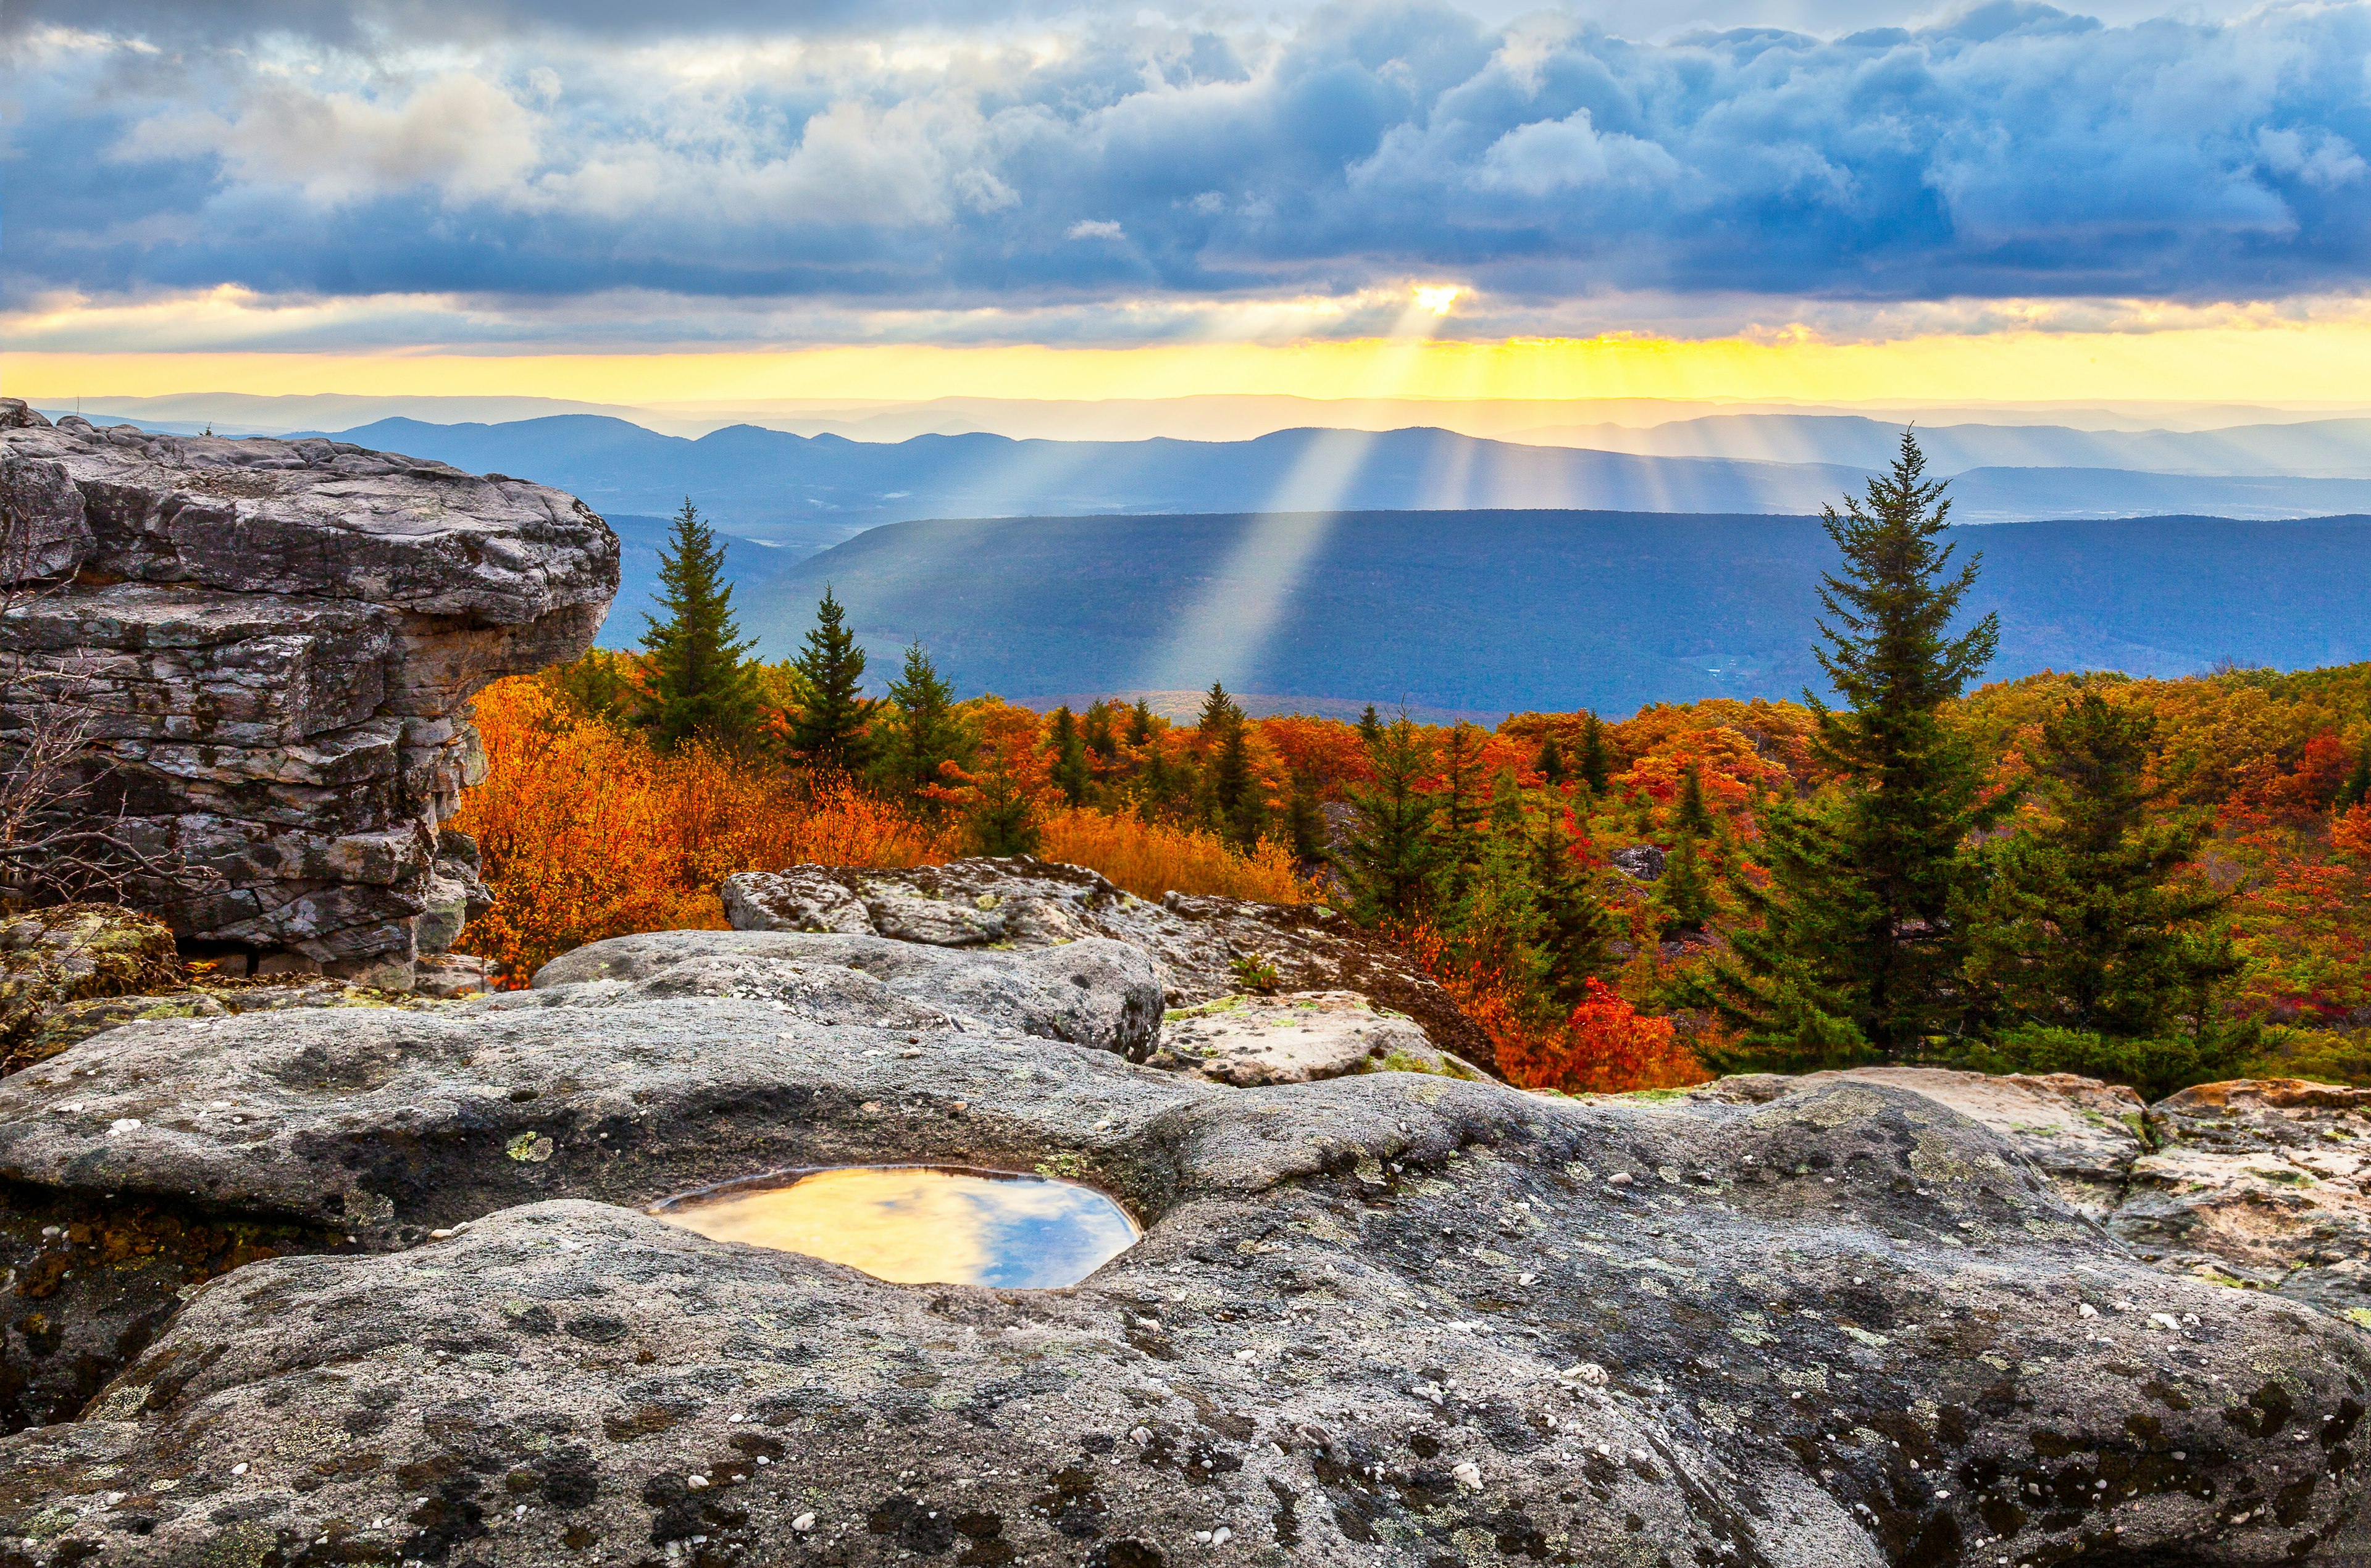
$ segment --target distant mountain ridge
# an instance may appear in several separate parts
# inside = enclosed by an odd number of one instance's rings
[[[954,517],[1316,510],[1567,508],[1665,513],[1803,514],[1858,487],[1868,469],[1851,465],[1637,455],[1484,440],[1427,427],[1376,432],[1301,429],[1239,442],[1024,442],[990,434],[922,435],[891,444],[734,425],[695,439],[666,435],[606,415],[573,414],[497,424],[440,425],[393,418],[337,433],[343,440],[557,485],[606,512],[664,516],[689,494],[724,530],[802,549],[822,548],[881,523]],[[2165,475],[2092,469],[1988,467],[1956,477],[1956,517],[1966,522],[2175,513],[2286,518],[2371,510],[2371,479]]]
[[[1257,531],[1279,520],[1234,513],[910,522],[880,527],[735,593],[743,625],[773,658],[793,652],[827,582],[850,607],[852,625],[884,670],[909,640],[925,644],[960,690],[1016,698],[1201,686],[1213,679],[1259,693],[1485,712],[1583,706],[1625,714],[1644,703],[1723,696],[1791,698],[1822,679],[1809,654],[1818,579],[1835,555],[1816,517],[1658,514],[1538,511],[1358,512],[1322,520],[1321,537],[1260,636],[1195,642],[1194,606],[1254,590],[1229,576]],[[2371,614],[2359,585],[2371,578],[2371,515],[2266,523],[2174,516],[2116,521],[2012,524],[1955,531],[1955,542],[1984,558],[1970,613],[1999,612],[2004,628],[1994,676],[2090,667],[2173,676],[2231,663],[2294,668],[2371,659]],[[1192,656],[1149,681],[1182,643]]]

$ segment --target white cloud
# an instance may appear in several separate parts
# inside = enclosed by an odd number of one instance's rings
[[[1594,128],[1590,110],[1584,108],[1560,120],[1538,121],[1516,127],[1491,144],[1482,160],[1478,181],[1484,188],[1509,190],[1537,198],[1566,189],[1613,183],[1639,183],[1673,179],[1681,172],[1677,161],[1658,144],[1625,134],[1602,134]]]
[[[1120,240],[1126,236],[1123,225],[1117,222],[1109,220],[1081,220],[1070,226],[1066,232],[1066,237],[1073,240],[1091,239]]]
[[[169,112],[141,121],[118,143],[117,156],[152,158],[210,152],[221,155],[233,176],[243,182],[298,187],[312,201],[333,204],[393,190],[426,186],[455,199],[482,198],[515,187],[537,164],[539,118],[496,86],[474,75],[457,71],[422,82],[399,99],[341,92],[318,93],[288,80],[260,80],[230,118],[209,112]]]

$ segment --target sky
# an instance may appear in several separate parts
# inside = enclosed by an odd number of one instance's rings
[[[1162,396],[1222,391],[1353,396],[2003,400],[2088,398],[2371,404],[2371,1],[2055,8],[2018,0],[1919,8],[1885,0],[1624,0],[1544,8],[1503,3],[1074,6],[979,0],[648,1],[644,0],[17,0],[0,14],[0,127],[6,149],[0,387],[37,398],[192,391],[503,393],[593,399]]]

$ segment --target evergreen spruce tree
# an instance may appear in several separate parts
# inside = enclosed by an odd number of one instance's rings
[[[1205,817],[1210,827],[1239,846],[1248,847],[1257,842],[1265,826],[1265,811],[1253,773],[1249,753],[1247,719],[1219,682],[1213,683],[1197,723],[1205,752]]]
[[[1127,744],[1132,748],[1140,748],[1150,744],[1155,734],[1151,713],[1146,701],[1139,698],[1130,709],[1127,737]]]
[[[1349,792],[1354,817],[1337,860],[1351,893],[1353,909],[1364,921],[1407,924],[1430,913],[1439,885],[1439,859],[1432,831],[1433,800],[1421,786],[1434,761],[1416,726],[1404,716],[1382,729],[1369,753],[1372,779]]]
[[[2366,736],[2350,773],[2334,800],[2334,808],[2343,813],[2371,799],[2371,736]]]
[[[688,496],[673,521],[670,541],[661,557],[659,602],[665,618],[645,616],[647,629],[641,642],[648,654],[649,698],[642,717],[658,748],[668,749],[698,736],[734,744],[753,735],[760,720],[759,692],[746,658],[752,643],[741,640],[731,609],[732,586],[723,580],[723,548]]]
[[[984,856],[1000,857],[1034,854],[1040,846],[1041,833],[1031,799],[999,758],[974,779],[978,797],[966,816],[976,852]]]
[[[808,692],[808,702],[791,726],[789,748],[816,769],[849,774],[860,773],[871,755],[872,743],[866,728],[875,704],[861,696],[866,656],[845,624],[845,611],[828,585],[818,605],[816,625],[808,632],[794,665]]]
[[[1440,745],[1437,764],[1441,782],[1435,795],[1435,826],[1448,894],[1453,898],[1463,895],[1466,880],[1479,862],[1483,845],[1482,825],[1490,813],[1495,784],[1486,772],[1484,757],[1487,736],[1478,726],[1468,722],[1454,726]]]
[[[1498,977],[1512,997],[1535,1003],[1544,993],[1552,962],[1547,947],[1548,924],[1542,910],[1533,871],[1532,838],[1521,792],[1511,774],[1499,775],[1476,840],[1474,862],[1443,920],[1458,957]]]
[[[1382,737],[1383,725],[1373,704],[1368,703],[1356,725],[1362,745],[1371,754]]]
[[[1611,778],[1611,761],[1602,723],[1594,712],[1584,713],[1581,742],[1577,761],[1577,768],[1580,780],[1592,797],[1602,798],[1606,793]]]
[[[1618,934],[1586,870],[1579,864],[1559,811],[1544,813],[1533,835],[1531,849],[1531,878],[1544,922],[1542,943],[1546,958],[1543,981],[1559,1009],[1567,1012],[1586,998],[1586,980],[1610,974],[1615,966],[1609,949]]]
[[[1301,862],[1321,862],[1329,859],[1330,829],[1318,797],[1315,780],[1306,770],[1297,770],[1292,777],[1293,789],[1287,806],[1286,832],[1293,856]]]
[[[2111,703],[2095,690],[2081,692],[2045,721],[2032,763],[2047,819],[1997,844],[1986,858],[1990,876],[1963,910],[1971,939],[1967,972],[2007,1025],[2032,1024],[2133,1041],[2217,1033],[2216,1001],[2243,965],[2218,919],[2228,900],[2211,887],[2172,880],[2203,842],[2205,825],[2196,818],[2152,819],[2168,791],[2148,780],[2157,726],[2148,712]]]
[[[1553,732],[1544,734],[1536,763],[1536,769],[1544,784],[1552,788],[1561,785],[1567,777],[1565,762]]]
[[[1715,833],[1717,824],[1708,806],[1704,789],[1700,764],[1691,760],[1683,769],[1673,809],[1672,826],[1675,833],[1687,837],[1708,837]]]
[[[1664,871],[1657,886],[1656,902],[1660,917],[1660,927],[1664,935],[1703,930],[1713,914],[1710,889],[1698,850],[1698,840],[1694,834],[1681,833],[1666,859]]]
[[[1117,762],[1118,742],[1113,727],[1113,706],[1107,699],[1098,699],[1087,711],[1081,721],[1082,740],[1087,750],[1098,764],[1108,769]]]
[[[906,651],[902,674],[887,683],[887,700],[894,720],[887,746],[883,751],[880,765],[885,785],[900,798],[913,799],[923,787],[942,784],[941,764],[951,760],[961,764],[967,760],[972,747],[954,710],[954,693],[922,648],[917,643]]]
[[[1054,715],[1050,741],[1052,754],[1051,781],[1062,793],[1068,803],[1073,806],[1083,804],[1091,778],[1083,735],[1075,716],[1066,704],[1058,708]]]
[[[1811,754],[1842,780],[1829,800],[1808,809],[1779,801],[1766,810],[1757,856],[1770,873],[1766,886],[1732,883],[1749,918],[1731,934],[1732,956],[1716,963],[1711,987],[1723,1016],[1743,1026],[1742,1050],[1722,1068],[1748,1063],[1786,1068],[1908,1050],[1962,1024],[1966,941],[1950,917],[1972,860],[1963,848],[1971,835],[2005,816],[2010,801],[1980,801],[1983,765],[1970,744],[1948,726],[1941,710],[1989,663],[1998,638],[1994,616],[1955,638],[1949,628],[1976,574],[1976,559],[1952,570],[1944,484],[1926,480],[1916,439],[1906,432],[1891,471],[1868,482],[1865,496],[1825,510],[1825,529],[1843,555],[1843,572],[1823,577],[1817,659],[1846,707],[1835,710],[1807,690],[1816,724]]]

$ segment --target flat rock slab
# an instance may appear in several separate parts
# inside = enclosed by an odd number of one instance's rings
[[[966,951],[880,938],[769,931],[679,931],[633,935],[594,943],[553,960],[536,974],[535,991],[570,990],[587,983],[623,982],[622,996],[734,996],[772,1000],[821,1022],[875,1023],[882,1027],[989,1032],[999,1028],[1106,1049],[1140,1061],[1151,1052],[1161,1025],[1162,985],[1151,958],[1135,945],[1092,937],[1024,951]]]
[[[2160,1147],[2134,1162],[2130,1193],[2110,1223],[2114,1232],[2167,1266],[2280,1291],[2371,1325],[2371,1091],[2291,1079],[2213,1084],[2184,1090],[2150,1109]]]
[[[1234,996],[1169,1013],[1162,1023],[1161,1065],[1173,1065],[1209,1080],[1242,1087],[1314,1081],[1357,1072],[1393,1070],[1440,1074],[1479,1080],[1488,1075],[1435,1047],[1425,1032],[1411,1020],[1375,1008],[1366,997],[1352,992],[1328,991],[1263,997]]]
[[[2131,1088],[2068,1074],[1994,1076],[1947,1068],[1869,1066],[1793,1077],[1765,1074],[1731,1076],[1691,1092],[1701,1097],[1748,1101],[1771,1099],[1806,1082],[1851,1081],[1886,1084],[1923,1094],[1993,1129],[2049,1178],[2070,1206],[2102,1221],[2122,1203],[2134,1162],[2147,1147],[2143,1136],[2148,1107]]]
[[[1035,1039],[814,1025],[738,997],[350,1015],[330,1030],[301,1012],[129,1026],[0,1085],[0,1158],[21,1185],[69,1195],[200,1188],[216,1205],[353,1215],[352,1255],[267,1258],[210,1281],[77,1424],[0,1438],[0,1532],[29,1562],[1058,1562],[1142,1567],[1240,1553],[1268,1562],[1422,1564],[1512,1556],[1593,1564],[2363,1562],[2353,1458],[2371,1341],[2303,1305],[2154,1271],[2122,1258],[1995,1134],[1926,1097],[1878,1082],[1809,1083],[1763,1103],[1574,1101],[1402,1072],[1241,1090],[1132,1066],[1112,1053]],[[1070,1292],[888,1286],[832,1264],[707,1240],[636,1211],[665,1193],[769,1168],[920,1160],[1075,1172],[1121,1197],[1148,1226],[1144,1240]]]
[[[181,437],[68,418],[54,424],[10,398],[0,404],[0,476],[21,500],[42,499],[29,519],[38,537],[58,540],[52,570],[102,562],[114,575],[244,594],[274,594],[363,600],[422,614],[503,626],[523,626],[565,607],[605,605],[616,591],[619,545],[608,527],[577,499],[542,486],[323,439]]]
[[[1243,966],[1255,963],[1274,971],[1273,986],[1281,991],[1350,990],[1414,1020],[1440,1049],[1486,1066],[1493,1060],[1489,1040],[1440,987],[1395,950],[1337,912],[1318,905],[1286,905],[1172,894],[1157,904],[1126,894],[1092,870],[1025,858],[963,859],[941,866],[883,870],[807,865],[727,878],[719,890],[735,928],[876,935],[905,942],[939,946],[1035,948],[1097,935],[1139,946],[1153,958],[1169,1009],[1191,1008],[1244,990]]]

